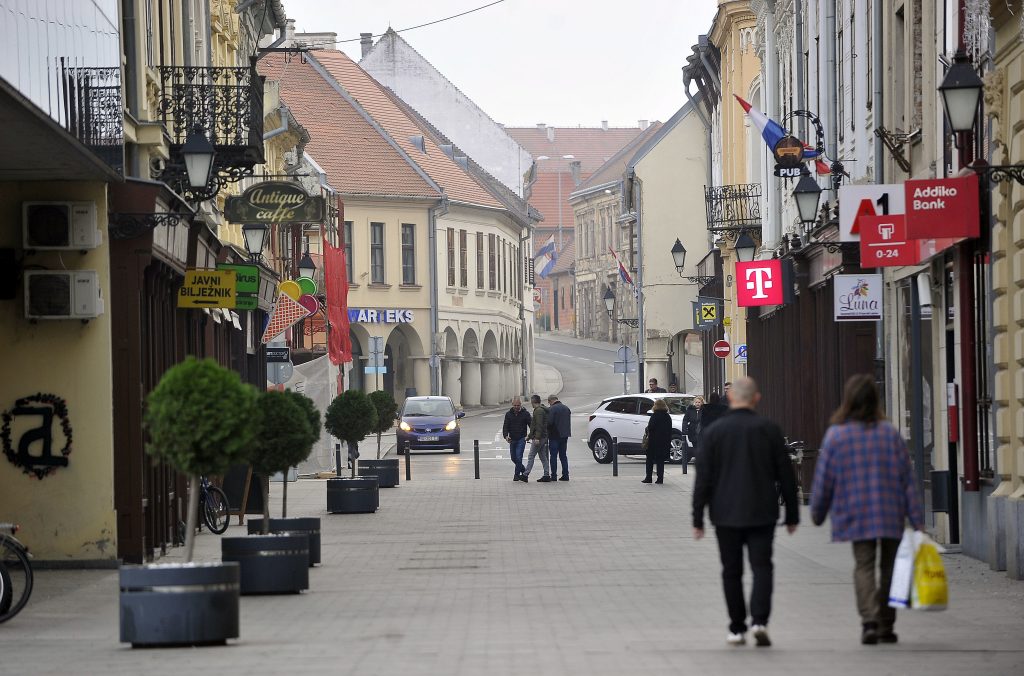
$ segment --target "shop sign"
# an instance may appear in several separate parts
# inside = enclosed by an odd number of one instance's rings
[[[949,179],[909,180],[905,183],[906,223],[908,238],[915,239],[978,237],[980,228],[979,184],[976,175]]]
[[[737,296],[737,306],[744,307],[782,305],[784,301],[784,290],[782,266],[782,260],[775,259],[763,261],[741,262],[736,262]]]
[[[60,468],[68,466],[73,439],[66,401],[56,394],[38,393],[17,399],[14,406],[0,414],[0,442],[9,461],[18,467],[25,473],[41,479]],[[54,424],[59,422],[60,434],[65,444],[59,449],[55,448],[55,442],[61,442],[54,435]],[[32,423],[39,423],[34,428]]]
[[[407,323],[414,323],[414,311],[406,309],[388,309],[348,308],[349,323],[382,323],[386,324]]]
[[[236,281],[237,275],[234,270],[203,270],[186,270],[184,283],[179,290],[177,308],[236,308]]]
[[[891,215],[887,216],[859,216],[861,252],[861,267],[867,268],[882,267],[893,267],[918,264],[920,247],[918,241],[909,239],[907,235],[906,219],[904,215]]]
[[[780,139],[773,149],[776,164],[774,172],[776,176],[787,178],[799,178],[804,171],[804,143],[790,134]]]
[[[226,199],[225,214],[228,221],[235,223],[263,223],[268,224],[319,223],[325,219],[325,202],[323,196],[309,196],[299,184],[283,181],[268,181],[251,186],[239,196],[230,196]]]
[[[866,274],[864,275],[835,275],[833,279],[834,301],[834,321],[878,321],[882,319],[883,297],[883,274]]]
[[[841,185],[839,191],[839,240],[845,242],[855,242],[860,240],[860,231],[862,227],[858,219],[864,216],[905,214],[904,184],[878,184],[876,185]]]
[[[236,310],[255,310],[258,306],[258,297],[260,282],[259,267],[255,265],[218,263],[217,270],[233,270],[236,274]]]

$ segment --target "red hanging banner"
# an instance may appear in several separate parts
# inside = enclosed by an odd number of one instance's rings
[[[330,324],[328,343],[328,353],[331,364],[338,365],[352,361],[350,331],[347,307],[347,296],[348,292],[347,271],[344,249],[332,246],[325,238],[323,242],[327,309],[328,320]]]

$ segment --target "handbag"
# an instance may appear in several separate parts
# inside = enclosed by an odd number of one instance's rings
[[[646,428],[643,436],[641,445],[643,450],[647,451],[649,446],[649,430]]]

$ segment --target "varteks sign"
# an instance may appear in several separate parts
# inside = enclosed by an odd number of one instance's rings
[[[415,315],[413,310],[405,309],[390,309],[382,308],[378,309],[370,308],[349,308],[348,313],[349,323],[383,323],[387,324],[406,323],[414,323]]]

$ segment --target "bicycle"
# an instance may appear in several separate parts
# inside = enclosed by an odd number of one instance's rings
[[[228,498],[222,489],[212,484],[205,476],[200,476],[199,505],[201,520],[198,525],[201,531],[204,522],[213,534],[223,534],[227,530],[230,519]],[[186,524],[183,520],[178,522],[179,541],[184,542],[186,538]]]
[[[787,437],[785,445],[794,471],[798,500],[802,492],[802,487],[801,474],[796,468],[800,462],[802,457],[802,452],[805,448],[805,442],[801,441],[795,441],[789,442]],[[777,487],[779,506],[786,504],[782,494],[781,484],[777,483]]]
[[[9,523],[0,523],[0,623],[7,621],[19,613],[25,606],[31,594],[33,586],[33,573],[28,548],[14,537],[20,526]]]

